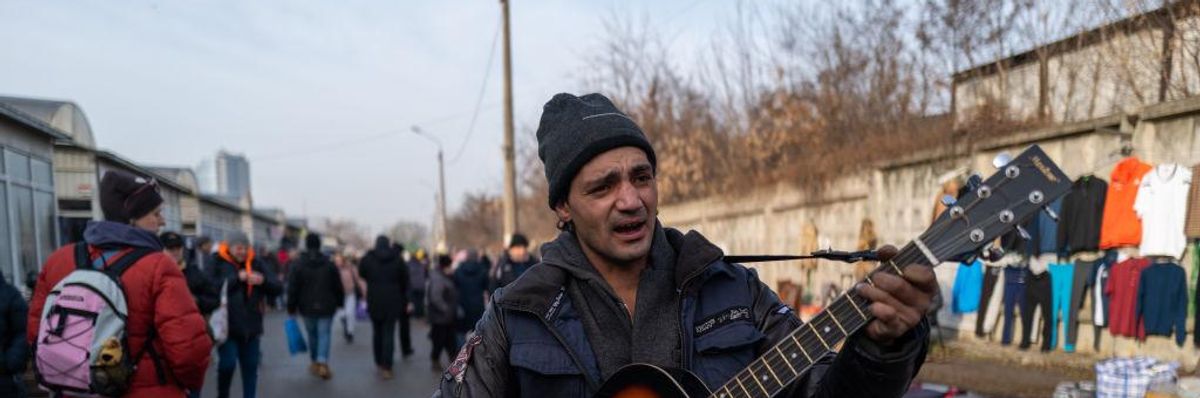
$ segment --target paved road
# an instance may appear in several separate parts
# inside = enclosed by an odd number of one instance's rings
[[[331,367],[334,374],[331,380],[326,381],[315,378],[308,373],[309,360],[306,354],[289,357],[283,332],[283,325],[286,315],[274,311],[265,318],[266,335],[262,339],[263,358],[259,376],[259,398],[295,398],[318,397],[362,398],[373,397],[429,397],[440,375],[432,371],[428,357],[430,346],[427,336],[428,328],[423,320],[414,320],[413,325],[413,343],[416,354],[407,360],[400,359],[397,345],[397,358],[394,370],[397,378],[387,381],[380,379],[376,372],[371,349],[371,330],[369,322],[359,322],[356,327],[356,337],[353,344],[349,344],[342,338],[340,324],[334,327],[334,338],[331,353]],[[207,378],[203,394],[204,398],[216,397],[216,358],[214,357]],[[235,374],[231,396],[241,398],[240,375]],[[443,357],[443,365],[447,360]]]

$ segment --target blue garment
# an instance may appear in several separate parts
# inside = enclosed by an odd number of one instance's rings
[[[248,339],[231,338],[219,346],[218,351],[218,398],[228,398],[234,372],[240,363],[242,379],[243,398],[256,398],[259,362],[261,358],[260,341],[259,336]]]
[[[1186,337],[1186,323],[1188,303],[1185,269],[1174,263],[1155,263],[1143,270],[1140,277],[1135,315],[1143,321],[1146,334],[1170,336],[1173,332],[1178,345],[1182,347]]]
[[[317,363],[328,364],[331,343],[332,325],[332,317],[309,317],[305,316],[304,321],[310,347],[309,351],[311,360]]]
[[[1001,341],[1002,345],[1007,345],[1011,344],[1014,330],[1013,325],[1018,316],[1018,310],[1023,306],[1025,293],[1025,283],[1026,269],[1019,267],[1004,267],[1004,274],[1003,310],[1002,314],[1003,320],[1002,340]]]
[[[1061,320],[1063,336],[1067,335],[1070,327],[1069,322],[1071,310],[1071,297],[1075,265],[1071,263],[1050,263],[1049,270],[1051,279],[1052,293],[1051,314],[1049,327],[1051,331],[1049,348],[1053,350],[1057,346],[1058,326]]]
[[[485,309],[483,298],[488,286],[488,275],[489,265],[481,260],[468,260],[459,265],[453,276],[453,282],[458,294],[458,305],[463,311],[463,316],[456,324],[459,332],[464,334],[468,331],[472,330],[481,317]]]
[[[957,270],[954,284],[952,290],[952,311],[959,314],[976,312],[979,307],[983,280],[983,263],[978,259],[971,263],[960,263]]]
[[[162,246],[155,234],[128,224],[124,224],[108,221],[89,221],[84,232],[84,240],[94,246],[106,247],[111,245],[126,246],[156,250],[163,250]]]
[[[1025,223],[1024,226],[1030,236],[1027,253],[1031,256],[1049,253],[1065,254],[1064,250],[1059,250],[1057,237],[1058,233],[1058,222],[1050,217],[1046,212],[1042,211]],[[1062,196],[1046,206],[1057,214],[1061,214],[1062,202]]]

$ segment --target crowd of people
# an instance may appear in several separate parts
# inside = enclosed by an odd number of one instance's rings
[[[16,286],[0,279],[0,397],[24,397],[28,392],[24,380],[30,362],[39,385],[57,395],[89,394],[131,397],[200,397],[206,374],[215,352],[218,398],[230,397],[233,378],[240,371],[243,398],[256,397],[265,313],[280,308],[303,325],[312,376],[327,380],[334,377],[329,358],[336,328],[348,344],[355,343],[355,325],[362,317],[371,320],[373,358],[381,379],[394,379],[393,363],[397,342],[403,359],[414,355],[412,319],[425,318],[430,326],[430,367],[436,372],[443,371],[442,353],[451,360],[483,313],[490,293],[514,280],[537,261],[529,254],[527,238],[517,234],[495,265],[484,255],[468,250],[428,257],[422,248],[409,252],[383,235],[361,257],[341,247],[326,247],[318,234],[308,233],[300,249],[285,247],[279,251],[256,250],[245,234],[235,232],[219,242],[202,236],[190,241],[177,231],[159,232],[164,224],[161,198],[155,181],[112,170],[101,181],[101,204],[106,219],[89,223],[82,241],[59,248],[27,283],[32,295],[27,299]],[[72,286],[87,286],[90,293],[75,295]]]

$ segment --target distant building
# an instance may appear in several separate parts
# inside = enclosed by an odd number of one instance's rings
[[[0,98],[0,163],[4,166],[0,172],[0,276],[20,287],[27,271],[38,270],[40,265],[58,245],[57,214],[53,165],[56,141],[70,139],[70,134],[62,129],[69,128],[76,121],[83,120],[80,132],[91,135],[86,126],[86,120],[73,104],[47,101],[32,101],[20,102],[20,107],[12,103],[19,101],[8,98]],[[56,123],[45,122],[36,113]]]
[[[223,196],[235,197],[240,198],[250,193],[250,175],[249,162],[245,156],[224,151],[219,151],[216,160],[217,189],[219,194]]]

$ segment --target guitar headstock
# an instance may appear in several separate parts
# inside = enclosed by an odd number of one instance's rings
[[[918,241],[928,249],[926,257],[930,255],[937,259],[951,259],[976,251],[997,237],[1013,229],[1069,190],[1072,182],[1060,169],[1038,146],[1033,145],[1011,160],[1001,156],[995,161],[998,171],[977,185],[968,193],[949,206],[921,236]]]

